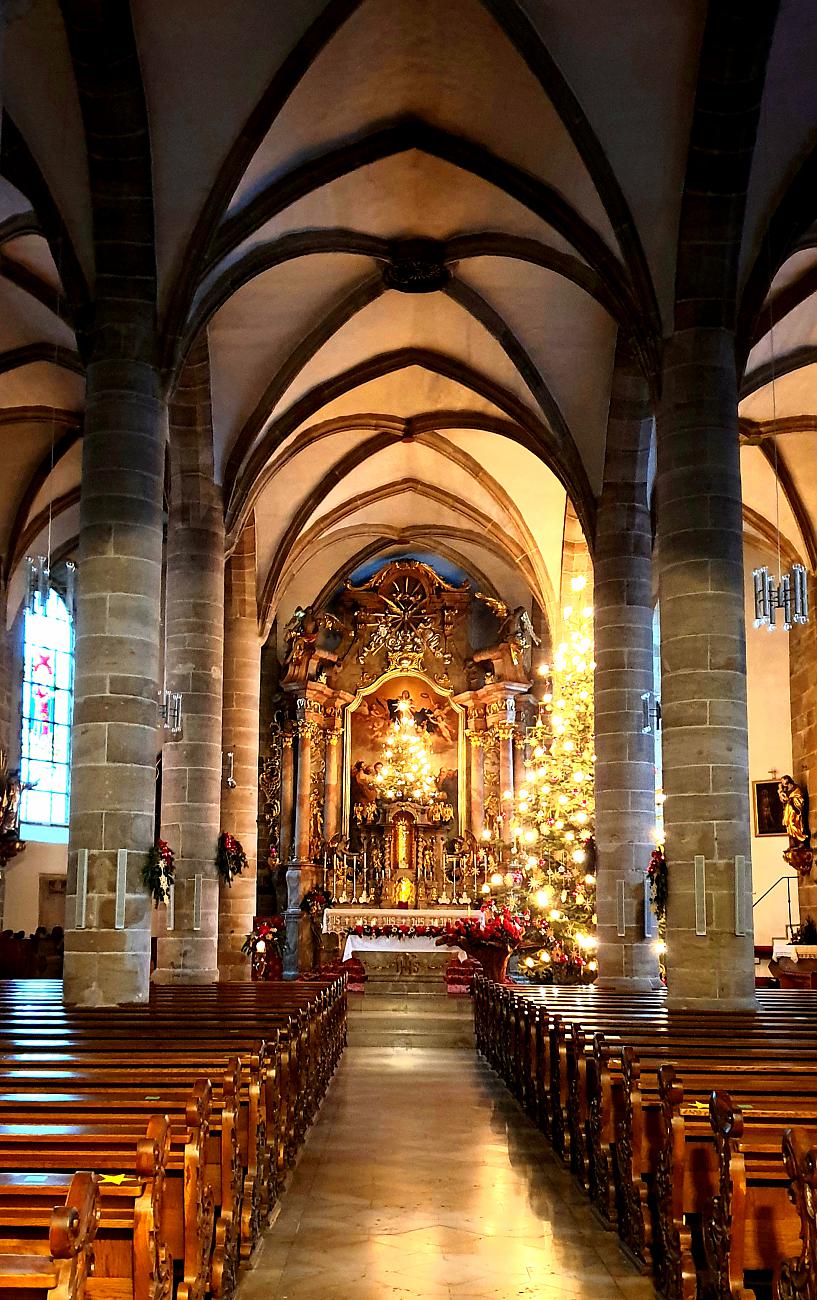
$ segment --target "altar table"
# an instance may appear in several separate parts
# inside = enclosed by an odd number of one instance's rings
[[[322,928],[324,933],[345,936],[347,931],[357,925],[384,926],[396,925],[400,926],[419,925],[444,927],[447,923],[466,918],[479,919],[481,912],[462,907],[450,907],[440,906],[430,909],[373,908],[352,905],[328,908],[324,911]],[[396,941],[405,944],[408,940]]]
[[[437,946],[435,937],[425,936],[417,936],[402,938],[387,936],[358,936],[350,933],[346,938],[342,960],[347,961],[355,954],[375,951],[414,952],[444,952],[453,957],[462,951],[459,947]]]

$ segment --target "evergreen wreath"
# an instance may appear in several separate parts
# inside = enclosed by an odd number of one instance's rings
[[[142,870],[143,882],[153,899],[156,907],[167,901],[170,889],[174,882],[174,854],[169,844],[159,838],[151,847]]]
[[[229,887],[232,883],[233,879],[244,871],[248,865],[248,859],[240,842],[233,836],[227,832],[222,832],[219,838],[216,863],[219,876]]]
[[[659,922],[663,921],[666,915],[668,891],[668,871],[666,858],[663,851],[660,847],[653,850],[647,871],[647,875],[650,882],[651,898],[654,909]]]

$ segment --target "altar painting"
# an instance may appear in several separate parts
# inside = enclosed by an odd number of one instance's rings
[[[363,694],[349,709],[345,814],[346,827],[354,831],[356,807],[372,805],[383,799],[388,790],[388,740],[396,724],[409,717],[423,742],[423,748],[430,764],[430,775],[435,793],[454,810],[456,821],[460,823],[459,759],[461,746],[460,733],[461,715],[446,696],[435,689],[427,678],[411,674],[395,674],[383,679],[369,693]]]

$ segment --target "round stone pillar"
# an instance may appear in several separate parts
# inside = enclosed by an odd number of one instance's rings
[[[165,437],[165,420],[156,371],[150,364],[130,359],[92,361],[87,370],[80,522],[71,784],[71,815],[66,916],[64,989],[67,1003],[90,1006],[145,1001],[148,997],[152,905],[141,875],[154,836]]]
[[[221,784],[221,829],[234,835],[242,844],[248,860],[248,868],[229,885],[219,881],[218,971],[220,980],[232,982],[248,981],[251,975],[250,960],[240,951],[246,935],[250,932],[256,907],[258,819],[258,776],[261,644],[258,631],[255,585],[255,535],[254,520],[246,524],[238,544],[225,567],[224,670],[222,749],[233,753],[234,789]]]
[[[598,511],[594,555],[595,773],[599,987],[645,992],[658,984],[657,956],[653,941],[645,939],[646,873],[654,843],[655,805],[654,737],[642,734],[642,695],[653,690],[652,536],[647,497],[647,472],[651,426],[651,406],[648,386],[634,359],[620,345],[616,358],[608,420],[605,478]]]
[[[754,1006],[744,606],[743,531],[737,415],[737,385],[733,335],[724,329],[698,328],[677,332],[667,344],[658,431],[657,507],[659,588],[661,621],[664,805],[669,883],[667,930],[667,964],[670,1005],[730,1009]]]
[[[218,978],[219,887],[215,861],[220,824],[224,614],[224,532],[221,494],[213,480],[209,366],[205,338],[186,365],[170,408],[171,494],[168,525],[165,624],[165,682],[168,690],[182,692],[182,738],[166,739],[163,749],[162,790],[162,835],[175,852],[175,878],[172,931],[165,928],[158,938],[156,983],[211,983]]]

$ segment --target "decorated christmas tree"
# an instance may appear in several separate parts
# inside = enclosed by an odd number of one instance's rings
[[[530,921],[520,957],[520,971],[534,978],[552,978],[561,982],[592,979],[597,967],[595,957],[594,736],[592,607],[584,603],[585,578],[572,580],[576,603],[563,608],[563,637],[552,664],[541,669],[551,680],[541,706],[539,721],[527,736],[526,780],[514,802],[510,870],[493,881],[491,892],[495,901],[530,911]]]
[[[382,762],[375,778],[382,796],[391,801],[411,801],[424,804],[436,799],[437,793],[432,765],[431,740],[427,733],[416,725],[410,705],[401,708],[401,700],[398,720],[393,723],[384,742]]]

